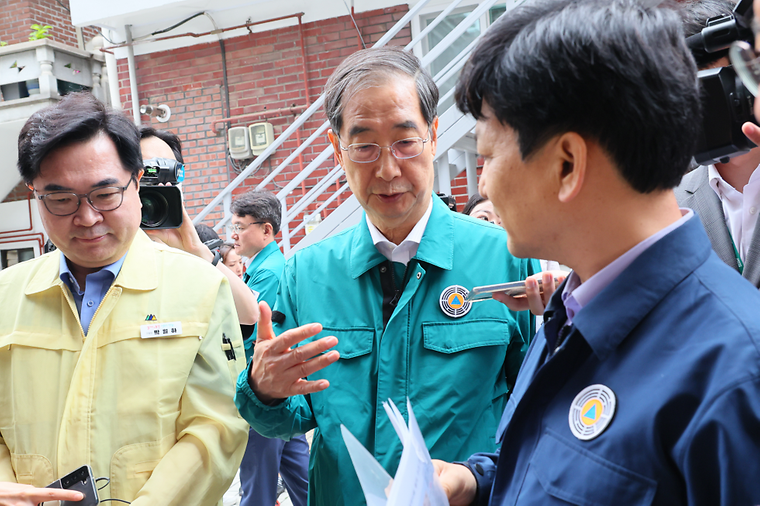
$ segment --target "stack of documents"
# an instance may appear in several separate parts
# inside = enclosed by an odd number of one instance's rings
[[[389,475],[368,450],[367,451],[345,426],[341,425],[342,435],[366,498],[367,506],[448,506],[448,500],[436,477],[432,461],[408,399],[407,406],[409,417],[408,427],[396,405],[389,399],[383,406],[403,446],[402,456],[394,479]]]

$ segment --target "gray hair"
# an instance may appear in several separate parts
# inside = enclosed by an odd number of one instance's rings
[[[429,127],[437,116],[437,105],[439,98],[438,88],[429,73],[422,67],[419,59],[412,54],[398,47],[391,46],[360,50],[349,56],[336,68],[325,85],[325,112],[335,135],[339,135],[343,122],[342,116],[345,104],[357,92],[385,81],[391,76],[401,74],[406,75],[415,81],[421,112]]]
[[[231,211],[238,216],[249,216],[253,218],[257,221],[262,221],[270,223],[273,228],[273,234],[279,233],[281,222],[281,204],[279,200],[273,193],[262,190],[253,190],[239,196],[232,202]]]

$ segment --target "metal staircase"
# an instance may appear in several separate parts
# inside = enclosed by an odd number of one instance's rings
[[[334,155],[333,148],[330,144],[276,194],[282,204],[281,247],[287,257],[296,250],[320,240],[358,222],[363,213],[356,199],[352,194],[334,210],[310,233],[295,244],[290,240],[303,229],[310,218],[323,211],[338,198],[344,198],[351,192],[347,183],[334,190],[344,173],[339,164],[291,206],[287,204],[287,196]],[[475,119],[458,111],[454,105],[439,114],[438,146],[435,161],[435,190],[451,195],[451,180],[466,170],[468,195],[477,190],[477,156],[472,131],[475,125]],[[198,223],[219,206],[223,205],[224,217],[213,227],[217,230],[224,226],[229,226],[232,192],[253,173],[323,106],[324,98],[323,94],[259,156],[247,167],[194,218],[194,223]],[[500,0],[484,0],[446,36],[421,58],[423,66],[428,66]],[[256,189],[263,189],[317,139],[322,137],[330,126],[327,120],[258,184]],[[433,77],[439,86],[450,79],[455,79],[478,41],[479,36]],[[383,46],[392,39],[418,15],[431,0],[420,0],[373,47]],[[464,1],[454,0],[404,48],[410,52],[417,48],[427,35]],[[296,219],[316,201],[320,204],[313,212],[298,220]],[[440,98],[439,106],[452,96],[454,87]],[[506,7],[508,11],[523,0],[508,0]],[[324,195],[329,195],[325,200],[317,200]]]

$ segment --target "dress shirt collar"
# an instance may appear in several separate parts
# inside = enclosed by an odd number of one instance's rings
[[[582,283],[577,274],[573,271],[568,278],[561,295],[567,314],[567,324],[572,324],[572,320],[578,312],[603,290],[647,249],[666,235],[682,225],[694,215],[693,211],[689,209],[681,209],[682,218],[664,228],[637,244],[604,268],[589,278],[586,282]]]
[[[708,165],[708,181],[711,188],[716,194],[721,202],[727,199],[730,200],[736,200],[737,197],[741,198],[741,193],[731,185],[725,181],[714,165]]]
[[[69,288],[74,295],[81,295],[84,293],[74,276],[69,267],[66,259],[61,251],[60,258],[60,272],[59,277]],[[108,287],[112,284],[114,279],[117,277],[126,258],[126,252],[120,259],[113,263],[103,267],[99,270],[88,275],[88,277],[101,273],[96,277],[99,279],[108,280]]]
[[[370,220],[365,213],[365,217],[370,233],[373,242],[378,251],[389,260],[407,265],[410,260],[416,255],[418,249],[429,220],[432,211],[433,203],[431,196],[427,210],[403,241],[397,245],[388,240]]]

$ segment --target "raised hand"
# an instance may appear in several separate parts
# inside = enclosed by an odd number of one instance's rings
[[[333,336],[325,337],[295,349],[291,349],[296,344],[319,333],[323,329],[320,324],[314,323],[291,329],[275,337],[272,327],[270,307],[264,302],[259,302],[260,317],[257,327],[257,338],[248,381],[252,390],[263,403],[268,404],[295,395],[303,395],[324,390],[330,386],[328,380],[308,381],[304,378],[339,360],[339,354],[336,350],[321,354],[337,344],[338,340]]]

